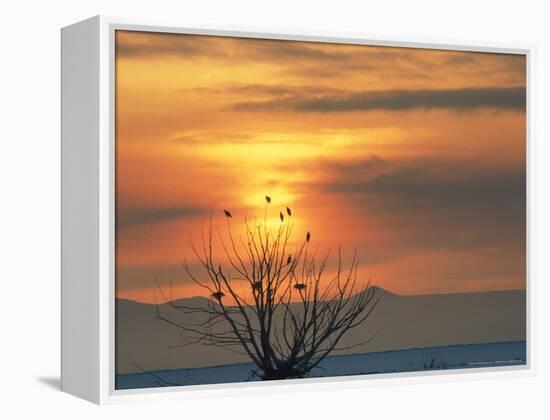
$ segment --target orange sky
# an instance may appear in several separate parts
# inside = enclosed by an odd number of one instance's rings
[[[187,279],[181,265],[183,258],[194,264],[187,242],[189,237],[197,239],[212,210],[215,224],[225,224],[222,209],[230,208],[237,224],[246,216],[263,215],[265,194],[273,196],[273,217],[285,206],[293,207],[296,238],[310,230],[320,253],[341,246],[347,256],[358,248],[361,278],[372,278],[377,285],[399,294],[515,289],[525,287],[525,60],[523,56],[250,39],[117,31],[116,42],[117,245],[116,270],[117,296],[142,301],[154,300],[154,277],[165,286],[172,280],[177,297],[205,294]]]

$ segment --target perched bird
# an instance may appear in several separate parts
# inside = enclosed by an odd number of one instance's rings
[[[271,203],[271,197],[266,195],[265,198],[267,203]]]
[[[298,290],[304,290],[306,288],[306,284],[302,283],[298,283],[294,285],[294,288]]]
[[[288,207],[286,207],[286,209],[288,216],[291,216],[292,214],[292,212],[290,208]]]
[[[280,212],[280,219],[282,223],[284,219],[284,216],[282,212]]]
[[[225,295],[224,293],[220,291],[216,291],[211,294],[211,296],[220,301],[221,301],[222,297],[226,296]]]
[[[289,253],[287,260],[287,264],[290,264],[292,260],[291,256]]]
[[[227,210],[223,210],[226,217],[228,218],[232,218],[232,214]]]
[[[306,235],[306,241],[309,242],[310,242],[311,236],[310,232],[308,231]]]

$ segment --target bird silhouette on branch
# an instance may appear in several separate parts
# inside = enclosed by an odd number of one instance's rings
[[[226,221],[225,230],[215,228],[211,216],[207,231],[203,231],[200,247],[189,243],[196,261],[202,269],[200,275],[186,260],[183,264],[186,275],[210,295],[207,306],[179,304],[166,298],[172,308],[187,314],[201,314],[201,321],[188,323],[161,312],[157,304],[157,317],[180,330],[186,343],[221,347],[244,354],[255,364],[257,375],[265,380],[305,377],[328,356],[335,351],[362,345],[367,342],[358,343],[353,346],[342,346],[343,338],[351,331],[368,320],[377,305],[376,289],[368,282],[357,281],[358,258],[356,250],[348,267],[344,267],[342,254],[339,246],[336,258],[336,267],[331,274],[327,273],[329,254],[319,259],[314,251],[310,250],[312,238],[310,230],[306,232],[305,241],[292,242],[294,224],[291,207],[284,208],[286,215],[278,209],[280,222],[277,227],[268,222],[267,213],[273,199],[265,195],[266,210],[263,220],[250,222],[245,216],[242,235],[236,235],[231,220],[233,216],[229,210],[223,210]],[[224,258],[215,257],[217,250]]]

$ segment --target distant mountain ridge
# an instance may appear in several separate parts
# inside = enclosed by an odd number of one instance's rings
[[[360,353],[446,345],[517,341],[526,340],[526,290],[424,295],[397,295],[378,287],[377,294],[381,301],[366,323],[351,331],[345,339],[346,344],[361,343],[376,334],[374,340],[349,352],[344,351],[336,354]],[[179,330],[155,318],[156,305],[121,299],[116,299],[116,373],[140,372],[140,368],[152,370],[201,367],[249,361],[246,357],[220,348],[195,344],[181,347],[184,342]],[[175,300],[179,304],[205,305],[209,299],[202,297]],[[187,321],[196,321],[198,315],[176,315],[185,316]],[[169,310],[169,305],[161,304],[160,310]]]

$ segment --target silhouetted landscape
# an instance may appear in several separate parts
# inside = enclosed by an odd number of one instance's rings
[[[526,312],[526,55],[339,43],[115,30],[116,90],[116,270],[116,385],[117,389],[374,374],[526,365],[527,361]]]
[[[513,356],[521,361],[510,364],[525,363],[525,351],[524,342],[526,337],[525,300],[525,291],[518,290],[477,293],[443,294],[411,296],[401,296],[379,289],[377,293],[381,300],[368,323],[352,332],[343,341],[352,344],[362,342],[375,335],[369,343],[353,349],[353,354],[367,354],[410,349],[422,349],[412,355],[411,359],[394,366],[394,370],[411,362],[416,370],[423,370],[422,357],[435,352],[448,363],[452,360],[451,353],[469,349],[457,346],[452,352],[443,349],[434,350],[429,348],[474,344],[518,342],[511,349]],[[251,368],[247,357],[214,346],[190,345],[181,347],[184,342],[178,336],[178,332],[171,326],[157,319],[155,305],[139,303],[118,298],[116,306],[116,364],[117,374],[138,373],[171,369],[191,369],[233,364],[244,364],[249,376]],[[205,298],[197,297],[185,300],[186,304],[205,305],[209,300]],[[355,364],[355,374],[365,372],[365,365]],[[328,371],[317,371],[316,376],[329,375]],[[171,311],[167,305],[160,305],[162,310]],[[344,350],[334,353],[340,355],[351,353]],[[507,352],[495,353],[494,359]],[[174,316],[190,316],[186,314],[173,313]],[[208,379],[215,375],[215,370],[209,374]],[[378,369],[369,365],[370,371]],[[220,371],[221,379],[226,374]],[[476,351],[470,356],[475,359]],[[341,372],[350,372],[349,368]],[[467,363],[462,359],[460,364]]]

